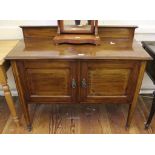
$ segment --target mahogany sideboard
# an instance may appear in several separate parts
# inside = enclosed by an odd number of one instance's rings
[[[20,101],[23,111],[28,129],[31,130],[31,123],[28,108],[28,104],[37,103],[35,104],[44,103],[48,104],[51,103],[62,103],[73,104],[77,103],[84,104],[109,103],[114,104],[124,103],[129,105],[129,110],[126,127],[129,127],[133,116],[144,73],[147,60],[152,59],[137,42],[133,40],[136,26],[105,26],[99,27],[99,35],[101,39],[101,45],[98,46],[85,44],[86,45],[74,45],[68,44],[54,45],[53,38],[56,35],[57,27],[47,26],[22,26],[24,40],[19,41],[18,45],[6,56],[6,60],[10,60],[18,91]]]

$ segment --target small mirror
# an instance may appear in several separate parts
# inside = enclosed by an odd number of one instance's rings
[[[100,44],[100,38],[98,34],[98,21],[96,20],[58,20],[58,28],[57,35],[53,38],[54,42],[56,45],[64,43],[79,44],[88,44],[86,43],[98,45]]]
[[[94,29],[94,21],[92,20],[63,20],[59,21],[60,23],[60,31],[64,33],[75,33],[73,34],[78,33],[86,33],[84,34],[89,33],[93,33]]]

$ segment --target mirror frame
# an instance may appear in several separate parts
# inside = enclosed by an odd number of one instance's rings
[[[76,30],[76,28],[73,29],[75,30],[65,30],[64,27],[64,20],[58,20],[58,24],[60,32],[60,33],[64,33],[68,34],[66,33],[77,34],[93,34],[95,31],[95,25],[99,23],[95,23],[99,21],[96,20],[90,20],[90,30],[84,30],[86,29],[81,30],[83,29],[78,29],[78,25]]]

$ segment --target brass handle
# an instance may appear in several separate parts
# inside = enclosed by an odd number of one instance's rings
[[[72,80],[72,88],[75,89],[76,87],[76,82],[74,78]]]
[[[82,87],[82,88],[86,88],[87,86],[86,80],[87,79],[83,78],[81,83]]]

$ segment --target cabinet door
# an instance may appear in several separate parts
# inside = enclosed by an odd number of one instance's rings
[[[80,97],[81,103],[87,103],[85,102],[92,103],[103,103],[101,102],[108,103],[128,103],[130,102],[132,98],[134,93],[138,75],[139,69],[139,63],[135,61],[127,61],[121,60],[123,61],[113,60],[114,61],[109,60],[105,60],[101,61],[100,60],[96,61],[83,61],[81,64],[81,71],[80,82],[81,80]]]
[[[77,78],[75,73],[76,67],[75,63],[71,61],[67,62],[63,61],[53,61],[36,60],[32,61],[24,61],[24,63],[20,64],[20,68],[19,71],[21,76],[23,74],[22,79],[24,82],[25,87],[25,91],[27,94],[26,98],[28,102],[47,103],[45,102],[62,103],[66,102],[69,103],[74,102],[76,99],[76,95],[75,97],[76,91],[76,80]]]

